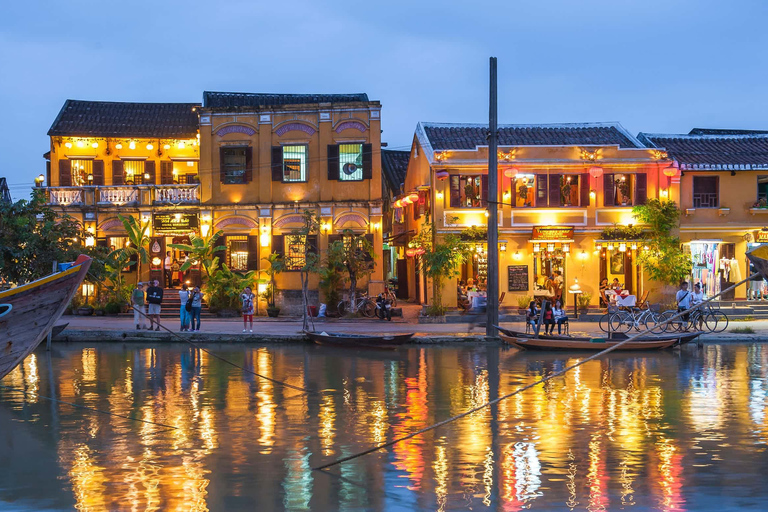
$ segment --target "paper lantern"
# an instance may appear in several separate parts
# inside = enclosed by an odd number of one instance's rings
[[[663,169],[663,174],[669,178],[671,178],[677,175],[678,174],[678,170],[674,165],[674,163],[669,166]]]
[[[418,256],[425,254],[425,249],[421,247],[415,249],[415,255]]]
[[[439,180],[443,180],[448,178],[450,176],[449,175],[448,171],[442,170],[436,172],[436,178]]]
[[[396,208],[400,208],[404,205],[402,205],[402,202],[399,198],[398,200],[394,201],[394,207]]]
[[[416,254],[416,249],[414,248],[408,248],[406,251],[406,256],[409,257],[414,257]]]
[[[413,203],[417,202],[419,199],[419,194],[417,193],[412,193],[407,196],[410,202]]]
[[[596,179],[602,176],[603,174],[603,169],[598,166],[594,166],[589,169],[589,173],[592,177]]]
[[[508,178],[514,178],[519,172],[518,168],[512,167],[511,168],[507,168],[504,172],[504,176]]]

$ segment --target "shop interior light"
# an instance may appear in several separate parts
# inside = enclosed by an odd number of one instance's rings
[[[619,251],[622,252],[626,252],[627,248],[626,243],[620,243],[619,246]]]
[[[522,254],[518,251],[516,251],[513,256],[514,260],[518,261],[522,259]]]
[[[134,141],[131,141],[129,144],[129,149],[133,150],[134,149],[136,148],[136,145]]]
[[[121,143],[117,143],[115,146],[116,149],[119,150],[123,148],[123,145]]]
[[[83,148],[85,145],[86,144],[82,141],[77,141],[77,147],[79,148]]]
[[[569,253],[570,251],[570,244],[566,243],[564,243],[562,247],[563,252],[565,253]]]
[[[146,149],[150,151],[154,149],[154,146],[150,143],[149,142],[146,146]]]
[[[94,142],[91,144],[92,148],[97,149],[99,146],[98,142]]]
[[[555,244],[553,243],[548,243],[547,246],[547,251],[549,252],[553,252],[555,249]]]
[[[66,142],[65,145],[65,147],[69,149],[72,148],[72,143],[70,142]]]

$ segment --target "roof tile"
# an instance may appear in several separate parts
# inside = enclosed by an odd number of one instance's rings
[[[328,103],[339,103],[370,102],[366,93],[342,94],[287,94],[253,93],[215,92],[205,91],[203,101],[206,108],[224,109],[233,108],[266,108],[285,105]]]
[[[753,133],[749,134],[655,134],[641,133],[638,138],[660,148],[664,148],[672,158],[676,160],[684,170],[747,170],[768,168],[768,134]]]

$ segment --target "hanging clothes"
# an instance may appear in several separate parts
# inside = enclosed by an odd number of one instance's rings
[[[731,278],[731,282],[735,283],[736,282],[740,282],[743,278],[740,270],[740,266],[737,260],[735,258],[730,260]]]

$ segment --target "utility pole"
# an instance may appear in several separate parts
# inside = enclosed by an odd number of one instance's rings
[[[489,154],[488,177],[488,196],[487,255],[487,310],[486,333],[487,338],[497,338],[497,332],[494,326],[498,324],[499,298],[498,240],[498,166],[497,143],[498,131],[497,108],[497,57],[490,57],[490,94],[489,117]]]

